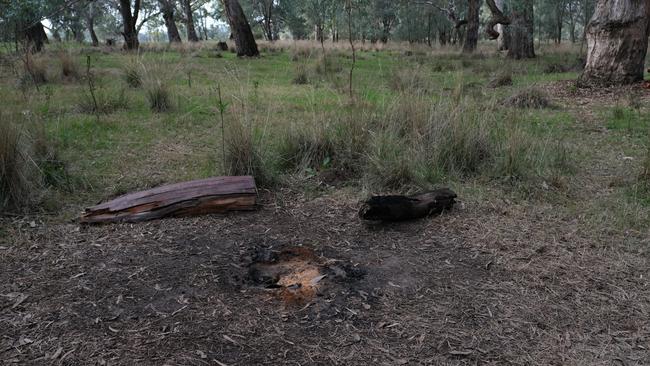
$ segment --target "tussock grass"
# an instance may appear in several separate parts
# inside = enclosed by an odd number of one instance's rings
[[[298,85],[304,85],[309,83],[309,75],[306,67],[302,64],[299,64],[295,66],[294,71],[294,76],[292,80],[292,83]]]
[[[24,138],[22,134],[14,124],[8,120],[8,116],[2,115],[0,119],[0,209],[4,210],[26,204],[30,201],[30,194],[33,187],[30,181],[29,177],[33,172],[31,164],[30,166],[28,153],[26,150]]]
[[[235,111],[227,123],[225,132],[226,138],[225,155],[223,158],[225,165],[223,168],[224,174],[231,175],[252,175],[259,186],[269,186],[276,182],[271,168],[272,164],[268,161],[263,147],[268,143],[264,138],[263,134],[259,129],[257,122],[251,119],[247,110],[240,111]]]
[[[337,73],[342,71],[343,67],[335,55],[324,54],[326,55],[321,54],[317,59],[314,66],[314,70],[317,74],[324,75]]]
[[[143,74],[144,70],[143,66],[141,62],[138,58],[130,58],[123,66],[123,76],[124,80],[129,87],[134,88],[138,88],[142,86],[143,80]]]
[[[89,91],[85,91],[79,98],[77,102],[77,110],[82,113],[93,114],[109,114],[121,110],[127,110],[129,107],[128,100],[124,89],[117,89],[99,88],[94,91],[95,99]]]
[[[168,111],[172,109],[171,94],[169,87],[164,81],[156,79],[157,80],[152,80],[146,83],[145,87],[146,95],[149,106],[152,111],[160,113]]]
[[[49,187],[71,188],[70,181],[65,165],[58,157],[55,145],[47,138],[42,125],[37,125],[14,114],[0,112],[0,210],[27,210],[43,200],[45,190]]]
[[[59,59],[61,67],[61,74],[63,78],[74,79],[78,79],[80,75],[80,68],[78,63],[70,52],[62,51],[59,54]]]
[[[400,68],[393,71],[389,79],[389,85],[392,91],[403,92],[409,91],[414,92],[428,91],[431,87],[431,81],[429,76],[420,67],[406,69]]]
[[[504,105],[517,108],[541,109],[546,108],[551,106],[548,96],[545,92],[535,87],[521,89],[503,101]]]
[[[333,170],[347,177],[358,177],[362,185],[370,189],[395,189],[403,187],[428,187],[453,179],[465,179],[479,177],[501,181],[520,182],[539,179],[552,180],[556,176],[567,172],[568,153],[522,127],[515,114],[504,116],[497,105],[480,103],[467,97],[439,101],[432,104],[426,96],[407,93],[380,107],[364,106],[346,116],[326,115],[309,123],[293,126],[287,131],[278,147],[281,167],[286,171],[308,172]]]
[[[490,80],[487,85],[490,88],[498,88],[506,86],[509,86],[513,84],[512,74],[508,72],[500,72],[493,76]]]
[[[24,55],[23,59],[23,63],[24,73],[22,77],[22,83],[31,83],[36,85],[45,84],[48,80],[48,64],[44,57],[40,55],[34,55],[28,52]]]

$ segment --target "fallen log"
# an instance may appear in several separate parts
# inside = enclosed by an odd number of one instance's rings
[[[359,217],[365,220],[384,221],[401,221],[420,218],[435,214],[441,213],[445,210],[451,209],[455,203],[456,193],[446,188],[440,189],[409,196],[392,195],[384,196],[373,196],[369,200],[365,201],[359,212]]]
[[[147,190],[123,195],[112,200],[86,209],[80,219],[80,223],[138,222],[172,216],[183,216],[246,210],[252,210],[256,208],[257,191],[254,178],[250,176],[235,176],[231,177],[217,177],[162,186]]]

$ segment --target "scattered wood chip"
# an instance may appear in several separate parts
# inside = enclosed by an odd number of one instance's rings
[[[14,304],[11,308],[13,309],[21,305],[29,296],[29,295],[21,293],[17,298],[15,303]]]
[[[453,350],[449,352],[450,355],[459,356],[468,356],[472,354],[474,352],[471,350]]]
[[[238,345],[238,342],[233,339],[227,335],[223,335],[223,338],[228,341],[236,345]]]
[[[59,347],[56,351],[50,358],[53,360],[57,359],[62,353],[63,351],[63,347]]]

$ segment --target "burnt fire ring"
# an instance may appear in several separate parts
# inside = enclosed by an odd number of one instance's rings
[[[248,280],[255,286],[273,290],[276,295],[287,305],[301,305],[309,303],[323,294],[324,290],[334,284],[339,284],[360,278],[366,275],[364,271],[338,260],[329,259],[315,254],[312,249],[305,247],[287,247],[279,249],[260,248],[255,253],[248,269]]]

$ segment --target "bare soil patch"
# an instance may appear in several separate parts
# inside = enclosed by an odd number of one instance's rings
[[[34,225],[18,219],[4,222],[15,241],[2,245],[0,281],[0,357],[4,363],[35,364],[178,364],[189,365],[338,364],[342,365],[465,364],[613,364],[640,365],[650,363],[648,313],[650,306],[647,237],[620,237],[604,232],[586,232],[579,220],[562,214],[552,207],[510,205],[503,202],[465,202],[449,214],[433,218],[383,226],[367,226],[356,219],[357,201],[338,192],[309,201],[298,193],[281,192],[263,199],[264,208],[256,213],[166,220],[141,224],[82,227],[75,225]],[[283,268],[267,271],[278,288],[269,288],[255,276],[251,266],[274,266]],[[296,283],[318,287],[299,296],[286,296]]]

